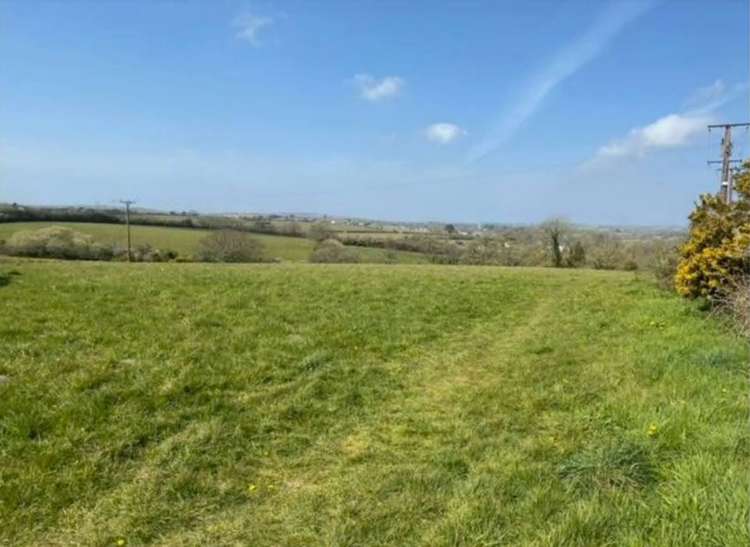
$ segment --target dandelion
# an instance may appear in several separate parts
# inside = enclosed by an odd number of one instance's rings
[[[247,488],[248,492],[252,493],[253,492],[257,489],[257,486],[254,484],[249,484]]]
[[[649,437],[653,437],[657,434],[658,430],[658,429],[657,425],[652,423],[649,427],[647,433]]]
[[[126,543],[125,539],[121,538],[120,538],[116,540],[116,545],[120,546],[124,546]]]

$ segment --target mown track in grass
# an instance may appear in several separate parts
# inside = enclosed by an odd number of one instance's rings
[[[746,394],[747,350],[743,342],[692,306],[626,273],[489,268],[286,265],[96,264],[5,260],[0,266],[9,281],[0,288],[0,373],[10,379],[0,389],[0,544],[108,544],[122,539],[130,544],[375,545],[747,545],[748,497],[746,471],[750,458]]]

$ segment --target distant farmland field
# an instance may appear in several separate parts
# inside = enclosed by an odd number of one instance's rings
[[[0,259],[0,544],[5,545],[551,545],[748,545],[750,438],[747,431],[747,347],[743,341],[692,305],[626,273],[520,268],[281,264],[251,265],[85,263]]]
[[[208,234],[208,230],[200,229],[131,225],[133,246],[148,244],[155,248],[173,250],[183,255],[192,255],[197,252],[200,240]],[[125,225],[92,223],[52,222],[19,222],[17,223],[0,223],[0,239],[7,239],[12,233],[22,230],[32,230],[52,226],[65,226],[92,236],[101,243],[126,246],[126,230]],[[255,233],[250,234],[263,243],[269,258],[278,258],[285,261],[298,262],[306,262],[316,243],[308,239]],[[373,248],[352,247],[360,257],[362,262],[384,262],[385,251]],[[413,264],[427,262],[426,257],[418,253],[397,251],[393,253],[397,262]]]

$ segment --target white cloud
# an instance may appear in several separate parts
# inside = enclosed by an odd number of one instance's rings
[[[235,37],[244,40],[257,47],[261,44],[259,36],[260,32],[274,23],[274,18],[266,16],[259,16],[251,14],[244,14],[237,18],[232,24],[239,29]]]
[[[615,140],[601,147],[597,152],[597,158],[636,157],[641,157],[653,150],[681,147],[691,143],[694,137],[706,131],[706,127],[712,120],[710,115],[692,113],[680,114],[673,113],[663,117],[645,126],[633,129],[626,137]]]
[[[658,0],[619,0],[606,8],[601,12],[592,26],[574,40],[559,49],[549,62],[531,77],[519,94],[518,98],[504,113],[501,120],[484,140],[469,153],[469,161],[477,161],[491,153],[505,142],[535,113],[549,94],[560,84],[602,53],[610,42],[631,22],[653,7]]]
[[[405,83],[402,78],[395,76],[387,76],[379,80],[368,74],[362,73],[354,76],[353,81],[360,91],[362,98],[374,102],[399,95]]]
[[[450,143],[467,134],[467,131],[457,125],[450,123],[442,122],[433,124],[425,129],[425,135],[427,139],[433,142],[444,144]]]
[[[690,145],[696,136],[706,131],[706,126],[714,122],[713,112],[722,106],[746,93],[749,84],[741,83],[728,86],[720,79],[710,85],[700,88],[693,93],[685,103],[691,107],[688,111],[668,114],[644,126],[634,128],[625,136],[611,141],[598,149],[594,157],[583,164],[582,168],[602,167],[619,158],[640,158],[656,150],[682,147]]]

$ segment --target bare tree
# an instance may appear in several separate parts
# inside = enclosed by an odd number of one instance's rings
[[[563,266],[563,237],[569,232],[570,226],[566,220],[559,218],[554,218],[543,222],[541,226],[547,238],[552,255],[553,266],[558,268]]]

